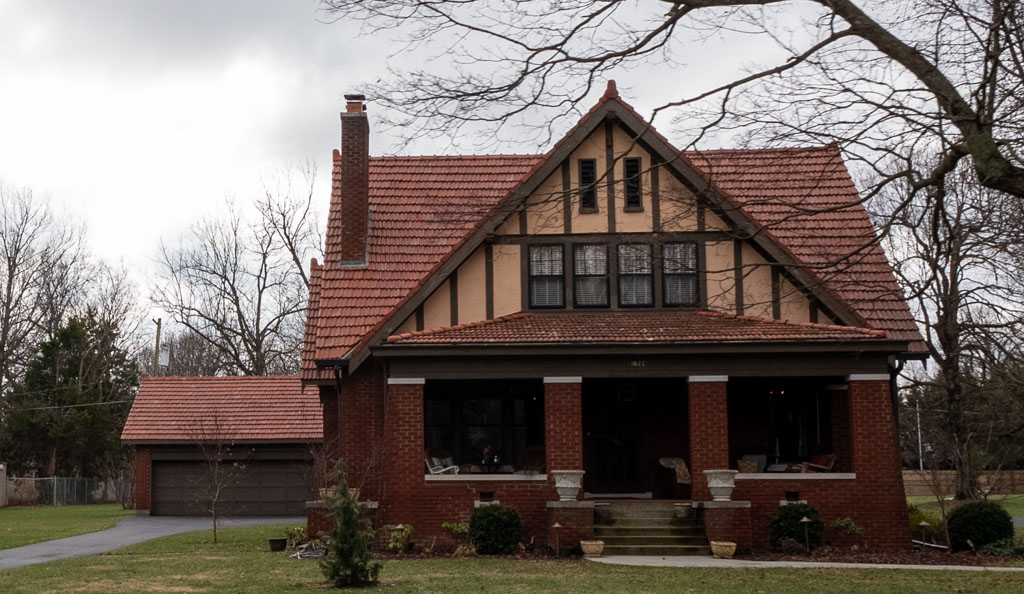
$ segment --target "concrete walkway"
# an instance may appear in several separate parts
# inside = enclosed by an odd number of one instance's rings
[[[855,563],[773,561],[757,561],[734,559],[718,559],[702,556],[604,556],[588,560],[600,563],[639,566],[695,568],[747,568],[751,569],[796,568],[814,569],[818,568],[839,569],[884,569],[956,571],[991,571],[1024,572],[1024,567],[989,567],[967,566],[879,564]]]
[[[207,517],[160,517],[138,516],[122,519],[111,529],[8,549],[0,550],[0,571],[33,564],[44,563],[60,559],[98,554],[161,537],[186,532],[211,529],[211,520]],[[218,529],[245,526],[304,523],[307,518],[301,517],[227,517],[218,519]]]

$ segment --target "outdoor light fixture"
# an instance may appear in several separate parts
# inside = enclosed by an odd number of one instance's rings
[[[558,533],[558,529],[562,528],[561,523],[555,522],[552,526],[553,529],[555,529],[555,544],[556,544],[555,548],[556,558],[560,558],[559,538]]]
[[[812,521],[807,516],[803,516],[799,522],[804,525],[805,535],[805,544],[808,554],[810,554],[809,537],[809,525]]]

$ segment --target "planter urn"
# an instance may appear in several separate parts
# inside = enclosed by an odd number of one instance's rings
[[[580,543],[581,548],[585,557],[598,557],[602,554],[604,546],[604,541],[600,540],[581,540]]]
[[[735,485],[735,477],[739,471],[728,469],[705,470],[704,472],[709,490],[711,492],[713,501],[730,501],[731,494]]]
[[[554,479],[555,486],[558,493],[560,501],[575,501],[582,484],[582,478],[586,471],[580,470],[553,470],[551,473]]]
[[[723,541],[710,541],[710,545],[712,552],[714,558],[732,559],[735,552],[737,545],[735,542]]]

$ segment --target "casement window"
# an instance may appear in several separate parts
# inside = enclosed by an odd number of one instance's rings
[[[528,277],[529,305],[533,308],[560,308],[565,306],[564,293],[564,261],[562,245],[529,245]]]
[[[654,305],[653,292],[653,274],[651,246],[648,244],[633,243],[618,245],[618,274],[619,306],[624,307],[649,307]]]
[[[625,209],[636,211],[643,209],[641,189],[641,158],[624,158],[624,165],[625,203]]]
[[[581,308],[598,307],[609,307],[608,251],[606,244],[580,244],[573,247],[574,305]]]
[[[684,243],[668,243],[663,245],[662,252],[663,296],[665,306],[675,306],[694,305],[698,303],[697,246],[693,241]]]
[[[597,212],[596,189],[596,159],[579,159],[579,180],[580,208],[581,212]]]

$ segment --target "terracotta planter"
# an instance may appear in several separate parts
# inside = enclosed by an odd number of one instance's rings
[[[600,540],[581,540],[580,545],[585,557],[598,557],[602,554],[604,546],[604,541]]]
[[[329,487],[327,488],[320,488],[319,491],[320,501],[324,501],[329,497],[333,496],[334,492],[334,487]]]
[[[704,472],[708,487],[712,495],[713,501],[730,501],[731,494],[735,485],[735,477],[738,471],[729,469],[717,469],[713,470],[705,470]]]
[[[733,558],[737,545],[736,543],[727,541],[710,541],[710,545],[714,558],[720,558],[729,559]]]
[[[555,486],[561,501],[575,501],[582,484],[582,478],[586,471],[580,470],[554,470],[550,472],[554,479]]]

